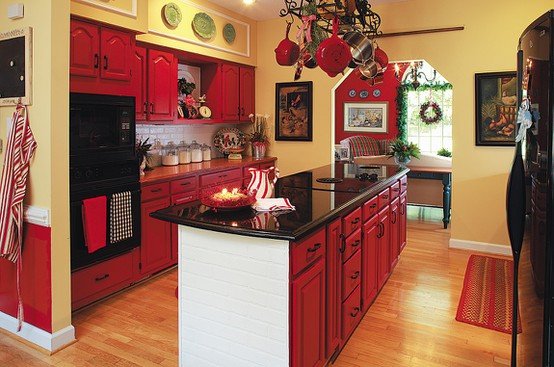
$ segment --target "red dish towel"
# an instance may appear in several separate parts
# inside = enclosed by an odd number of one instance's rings
[[[107,200],[106,196],[92,198],[83,200],[82,212],[84,239],[89,253],[92,253],[106,246],[106,238],[107,230],[106,226],[107,216]]]

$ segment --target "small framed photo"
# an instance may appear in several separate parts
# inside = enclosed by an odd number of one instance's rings
[[[388,102],[373,102],[369,103],[352,102],[344,104],[344,131],[374,133],[388,133]]]
[[[276,111],[275,126],[275,140],[280,141],[312,141],[312,119],[313,115],[312,104],[313,93],[312,88],[312,82],[294,82],[290,83],[276,83],[275,107]]]
[[[343,161],[349,161],[350,159],[350,152],[348,147],[340,147],[339,154],[340,160]]]
[[[475,92],[476,146],[515,146],[517,111],[517,77],[516,72],[495,72],[493,73],[481,73],[475,74]]]

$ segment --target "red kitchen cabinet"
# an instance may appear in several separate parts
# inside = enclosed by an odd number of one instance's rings
[[[330,358],[332,354],[336,351],[340,344],[341,320],[341,275],[342,263],[340,250],[343,242],[342,225],[340,217],[327,226],[327,248],[326,257],[327,279],[327,319],[326,323],[327,327],[326,344],[326,358]]]
[[[326,361],[325,356],[325,335],[326,331],[325,322],[326,318],[325,311],[325,259],[321,258],[304,273],[292,282],[291,295],[292,293],[291,345],[292,367],[319,367],[324,365]]]
[[[378,241],[378,280],[379,290],[383,287],[390,273],[390,223],[389,206],[387,205],[378,213],[378,231],[377,235]]]
[[[223,64],[222,67],[222,106],[223,120],[228,121],[238,121],[240,113],[239,100],[239,87],[240,83],[239,76],[239,68],[238,66]]]
[[[132,88],[135,99],[135,103],[136,121],[143,121],[147,119],[147,109],[148,109],[146,81],[147,81],[147,49],[136,45],[133,52],[132,65]]]
[[[100,43],[99,41],[100,35],[98,26],[84,22],[72,20],[70,28],[70,74],[75,75],[89,77],[97,77],[99,73],[100,53]]]
[[[376,214],[365,223],[363,229],[362,262],[362,299],[363,313],[367,310],[374,300],[378,291],[378,236],[378,215]]]
[[[173,120],[176,111],[177,91],[177,63],[172,53],[155,50],[150,49],[148,52],[147,96],[148,96],[148,120],[159,121]]]
[[[399,206],[400,221],[399,228],[400,226],[399,233],[400,238],[399,241],[400,246],[399,251],[399,255],[405,247],[407,242],[407,193],[403,192],[400,197]]]
[[[102,67],[100,71],[100,78],[116,80],[130,80],[131,77],[132,43],[131,35],[127,33],[106,28],[101,28],[100,35],[101,63]]]
[[[390,207],[390,245],[389,249],[390,259],[389,257],[391,271],[396,265],[398,261],[400,252],[400,222],[399,201],[398,197],[391,202]]]
[[[141,203],[141,224],[140,273],[142,276],[151,274],[168,266],[171,264],[171,224],[167,222],[150,217],[150,213],[170,206],[170,197],[163,198]]]
[[[239,95],[240,115],[239,120],[247,122],[250,121],[249,115],[254,114],[255,110],[255,81],[254,68],[244,67],[240,67],[239,70]]]

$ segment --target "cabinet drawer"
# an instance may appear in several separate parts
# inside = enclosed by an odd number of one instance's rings
[[[183,204],[197,200],[198,197],[196,191],[192,191],[194,192],[179,193],[181,194],[172,195],[171,200],[171,204],[174,205],[178,205]]]
[[[363,219],[364,223],[366,222],[378,212],[378,196],[376,196],[366,201],[368,202],[364,203],[362,211],[363,211]]]
[[[146,186],[142,188],[141,193],[141,199],[143,202],[167,196],[170,194],[170,187],[169,182],[162,183]]]
[[[396,198],[399,197],[400,193],[400,181],[398,181],[390,187],[390,199],[391,201]]]
[[[171,194],[175,194],[183,192],[192,191],[196,189],[197,187],[197,178],[198,177],[194,176],[193,177],[189,177],[177,180],[171,181],[170,185],[171,187]]]
[[[399,181],[400,181],[400,189],[401,193],[405,192],[407,189],[408,180],[407,182],[407,176],[402,176],[404,177],[401,177]]]
[[[200,183],[201,187],[213,186],[224,182],[231,181],[242,180],[242,172],[240,168],[233,169],[200,176]]]
[[[390,192],[389,188],[387,188],[379,193],[378,196],[378,206],[379,208],[383,208],[385,206],[390,202]]]
[[[361,307],[361,288],[358,286],[342,304],[342,337],[345,342],[351,333],[356,327],[360,321],[362,316]]]
[[[72,273],[72,302],[74,306],[84,299],[89,299],[88,303],[92,302],[96,299],[90,299],[96,295],[98,299],[131,284],[132,278],[132,253],[130,252],[123,255],[97,264],[79,271]]]
[[[292,244],[291,257],[291,267],[293,275],[296,275],[320,257],[325,255],[326,249],[326,242],[325,228],[323,228],[302,241]]]
[[[344,262],[350,258],[357,250],[361,248],[361,238],[362,234],[361,229],[361,228],[357,230],[352,234],[345,239],[343,257],[342,255],[343,262]]]
[[[343,264],[342,279],[342,300],[345,300],[356,287],[360,284],[361,278],[361,251],[357,251],[347,262]]]
[[[354,210],[354,211],[347,215],[343,217],[343,222],[344,236],[348,236],[357,229],[361,227],[362,221],[362,213],[361,208],[358,208]]]

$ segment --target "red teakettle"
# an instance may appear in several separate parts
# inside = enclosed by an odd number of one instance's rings
[[[276,58],[277,63],[282,66],[290,66],[294,65],[297,61],[299,57],[300,53],[300,47],[294,42],[289,39],[289,34],[292,23],[287,23],[286,33],[286,37],[281,41],[275,50]]]
[[[333,77],[342,72],[348,65],[352,58],[350,46],[338,36],[339,19],[336,16],[333,20],[333,35],[329,38],[321,42],[316,53],[316,59],[318,64],[329,76]]]

